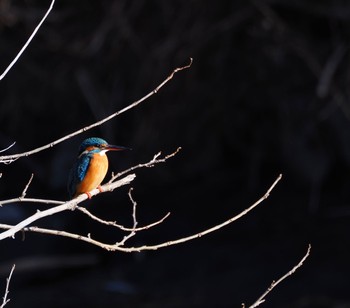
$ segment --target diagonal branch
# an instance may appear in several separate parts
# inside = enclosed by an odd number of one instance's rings
[[[55,1],[56,0],[52,0],[49,8],[44,16],[41,20],[28,39],[24,45],[13,60],[8,66],[5,70],[0,76],[0,81],[2,80],[14,65],[18,60],[21,56],[32,40],[38,31],[41,26],[44,22],[50,13],[54,5]]]
[[[248,307],[250,308],[254,308],[258,306],[262,303],[265,302],[265,297],[280,283],[288,277],[295,273],[296,270],[300,268],[303,264],[303,263],[309,256],[311,249],[311,244],[309,244],[308,247],[306,254],[303,257],[299,262],[298,264],[293,267],[293,268],[280,278],[276,281],[273,281],[268,289],[250,306]],[[244,303],[243,305],[243,308],[245,307]]]
[[[0,163],[8,164],[22,157],[26,157],[30,155],[34,154],[52,147],[66,140],[93,128],[101,125],[106,122],[123,113],[135,107],[143,102],[155,94],[167,83],[172,79],[177,72],[190,68],[194,59],[190,58],[190,63],[185,66],[179,67],[173,70],[171,74],[153,90],[143,97],[122,109],[101,120],[67,135],[48,144],[32,150],[25,152],[17,154],[4,156],[0,156]]]

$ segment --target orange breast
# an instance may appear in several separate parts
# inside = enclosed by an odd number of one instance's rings
[[[75,197],[79,195],[79,194],[86,193],[98,187],[102,182],[107,172],[108,168],[108,160],[106,155],[94,154],[90,162],[90,164],[86,174],[82,182],[77,185]]]

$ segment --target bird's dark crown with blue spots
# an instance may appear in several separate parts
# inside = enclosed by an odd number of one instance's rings
[[[99,147],[102,145],[106,145],[108,144],[107,141],[101,138],[95,137],[90,137],[92,138],[85,139],[82,143],[79,149],[79,154],[83,153],[87,148],[92,146],[95,147]]]

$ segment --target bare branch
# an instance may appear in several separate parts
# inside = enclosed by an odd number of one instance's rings
[[[162,87],[172,79],[177,72],[184,70],[188,68],[192,65],[193,60],[194,59],[190,58],[190,63],[185,66],[179,67],[173,70],[171,74],[152,91],[140,99],[136,101],[122,109],[99,121],[92,124],[76,131],[72,133],[54,141],[48,144],[32,150],[25,152],[17,154],[4,156],[0,156],[0,163],[11,163],[17,159],[31,155],[47,149],[52,147],[66,140],[93,128],[101,125],[106,122],[123,113],[135,107],[146,100],[150,97],[157,93]]]
[[[13,273],[15,268],[15,263],[12,267],[12,268],[8,277],[6,280],[6,286],[5,293],[3,299],[3,301],[0,307],[1,308],[5,307],[5,306],[10,300],[11,299],[7,299],[7,297],[9,293],[9,286],[12,276]]]
[[[7,199],[9,200],[0,201],[0,207],[4,206],[2,205],[10,204],[18,202],[24,202],[35,203],[54,204],[63,204],[66,202],[57,200],[42,199],[32,198],[28,198],[16,197],[18,198]]]
[[[86,242],[97,246],[109,251],[137,252],[148,250],[156,250],[160,248],[166,247],[182,243],[198,238],[213,232],[225,226],[230,224],[245,215],[252,210],[262,202],[267,199],[274,188],[281,179],[283,175],[279,175],[272,185],[262,197],[257,201],[249,207],[240,213],[220,224],[196,234],[186,237],[171,241],[165,242],[155,245],[147,245],[136,247],[123,247],[122,245],[125,241],[118,242],[114,244],[109,244],[98,241],[92,238],[90,234],[85,236],[64,231],[47,229],[35,227],[22,227],[22,231],[28,231],[60,236],[66,237]],[[15,226],[5,225],[0,225],[0,228],[12,230]],[[86,195],[82,195],[77,198],[71,201],[77,201],[79,197],[84,196]],[[2,234],[0,232],[0,240]],[[134,222],[135,225],[135,219]]]
[[[18,60],[21,56],[32,40],[38,31],[41,26],[44,22],[50,13],[54,5],[55,1],[56,0],[52,0],[49,8],[44,16],[41,20],[28,39],[24,45],[13,60],[5,70],[0,76],[0,81],[2,80],[14,65]],[[0,160],[1,162],[1,158]]]
[[[309,244],[308,247],[306,254],[303,257],[296,266],[295,266],[288,272],[276,281],[272,281],[272,282],[269,288],[250,306],[248,307],[250,308],[254,308],[258,306],[262,303],[265,302],[265,297],[280,283],[288,277],[295,273],[296,270],[300,268],[303,264],[304,261],[309,257],[311,249],[311,244]],[[242,306],[245,307],[244,303]]]
[[[89,197],[85,194],[82,194],[74,199],[52,208],[42,211],[37,210],[35,214],[22,221],[8,230],[0,233],[0,240],[10,237],[14,237],[16,233],[35,221],[43,218],[63,211],[70,210],[75,210],[76,205],[87,199]],[[103,191],[112,191],[117,188],[128,184],[134,180],[136,176],[135,174],[131,174],[117,181],[112,183],[108,183],[102,186]],[[93,196],[101,192],[97,189],[95,189],[89,193]]]

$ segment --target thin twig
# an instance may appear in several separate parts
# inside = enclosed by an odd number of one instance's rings
[[[64,202],[52,200],[46,200],[29,198],[25,198],[27,191],[33,179],[34,175],[35,174],[31,174],[31,176],[22,193],[20,197],[14,198],[7,200],[0,201],[0,207],[1,207],[6,204],[17,202],[34,202],[38,203],[55,204],[60,204],[64,203]]]
[[[12,144],[5,148],[1,150],[0,149],[0,153],[1,153],[6,151],[12,147],[17,143],[15,142],[12,143]]]
[[[133,230],[135,230],[138,224],[136,217],[136,211],[137,203],[133,198],[131,193],[133,190],[133,188],[131,187],[128,192],[128,195],[131,202],[132,202],[133,208],[132,216],[133,220]]]
[[[33,179],[34,175],[33,173],[32,173],[30,178],[22,193],[20,198],[25,198],[26,194],[27,191]]]
[[[293,267],[293,268],[280,278],[276,281],[272,281],[272,282],[268,289],[248,308],[254,308],[258,306],[262,303],[265,302],[265,297],[280,283],[288,277],[295,273],[296,270],[300,268],[303,264],[304,261],[309,257],[311,249],[311,244],[309,244],[308,247],[306,254],[303,257],[299,262],[298,264]],[[243,303],[242,307],[245,307]]]
[[[94,215],[86,209],[87,208],[77,206],[77,208],[75,208],[88,216],[92,219],[102,224],[115,227],[120,229],[120,230],[129,232],[130,231],[137,231],[146,230],[163,222],[170,214],[170,212],[169,212],[163,217],[159,220],[150,224],[141,227],[135,228],[129,228],[122,225],[116,223],[116,221],[107,221],[100,218]],[[1,229],[1,224],[0,227]]]
[[[52,1],[49,8],[44,16],[41,20],[28,39],[24,45],[13,60],[8,66],[5,70],[0,76],[0,81],[4,78],[9,71],[11,69],[21,56],[32,40],[38,31],[41,26],[44,22],[50,13],[54,5],[55,1],[56,0],[52,0]],[[0,160],[1,162],[1,158]]]
[[[136,211],[137,204],[132,197],[131,192],[133,190],[132,186],[129,190],[128,194],[129,198],[132,203],[133,207],[132,215],[133,221],[133,230],[127,235],[123,237],[122,241],[121,241],[115,244],[118,246],[124,246],[126,241],[130,239],[131,237],[135,236],[136,232],[135,230],[137,226]]]
[[[9,286],[12,276],[13,273],[15,268],[15,263],[12,267],[12,268],[8,277],[6,280],[6,286],[5,293],[3,299],[3,301],[0,307],[1,308],[3,308],[10,300],[11,299],[7,299],[8,293],[9,295]]]
[[[283,175],[279,175],[264,195],[257,201],[249,207],[240,213],[220,224],[214,226],[199,233],[186,237],[171,241],[165,242],[159,244],[153,245],[147,245],[135,247],[121,247],[120,243],[113,244],[109,244],[101,242],[91,238],[91,235],[85,236],[64,231],[47,229],[35,227],[23,227],[23,232],[28,231],[66,237],[86,242],[104,249],[110,251],[133,252],[137,252],[149,250],[156,250],[161,248],[170,246],[186,242],[203,236],[213,232],[225,226],[230,224],[245,215],[252,210],[266,199],[267,199],[274,188],[281,179]],[[6,229],[11,228],[14,226],[4,225],[0,225],[0,228]],[[0,237],[1,238],[1,232]]]
[[[173,70],[171,74],[153,90],[146,95],[140,99],[134,102],[122,109],[116,112],[101,120],[67,135],[48,144],[32,150],[25,152],[17,154],[4,156],[0,156],[0,163],[10,163],[17,159],[22,157],[31,155],[47,149],[52,147],[66,140],[93,128],[98,126],[127,111],[135,107],[147,99],[155,94],[168,82],[172,79],[177,72],[184,70],[188,68],[192,65],[193,60],[194,59],[190,58],[190,63],[185,66],[179,67]]]

